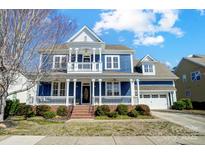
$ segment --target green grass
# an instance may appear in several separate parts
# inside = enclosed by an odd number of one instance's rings
[[[155,117],[151,116],[140,115],[139,114],[137,118],[126,116],[128,115],[119,115],[115,118],[110,118],[107,116],[98,116],[94,118],[97,120],[118,120],[123,119],[121,120],[126,119],[152,119]]]

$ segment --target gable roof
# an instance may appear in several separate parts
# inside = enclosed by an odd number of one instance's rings
[[[100,36],[96,36],[98,35],[94,33],[96,32],[94,32],[89,28],[85,25],[86,26],[84,26],[75,34],[66,42],[71,42],[80,35],[83,31],[87,31],[88,32],[95,38],[96,38],[97,41],[98,39],[98,42],[104,42],[98,37]]]
[[[156,61],[152,62],[155,66],[155,75],[144,75],[141,73],[137,72],[137,73],[141,78],[146,79],[178,79],[178,77],[170,70],[169,69],[165,64],[159,63],[161,62],[154,60]],[[133,66],[135,67],[139,67],[141,64],[141,60],[135,59],[133,61]]]
[[[205,55],[191,55],[193,56],[185,57],[184,59],[194,63],[203,67],[205,67]]]
[[[147,62],[145,61],[152,62],[157,62],[157,60],[156,60],[152,57],[149,55],[147,55],[143,57],[140,61],[141,62]]]

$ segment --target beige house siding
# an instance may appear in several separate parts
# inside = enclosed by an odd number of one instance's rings
[[[177,69],[175,72],[176,74],[180,79],[176,81],[177,94],[177,98],[179,99],[184,98],[190,98],[194,101],[205,101],[205,67],[203,67],[185,59],[182,59],[182,60],[177,68]],[[201,75],[201,80],[196,81],[192,81],[191,77],[191,73],[196,71],[200,71]],[[190,97],[186,97],[186,91],[190,91],[191,92],[191,96]],[[186,75],[186,81],[183,81],[182,76],[185,75]]]

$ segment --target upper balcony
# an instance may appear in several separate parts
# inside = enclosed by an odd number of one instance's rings
[[[101,73],[102,71],[102,62],[74,62],[72,63],[68,63],[67,66],[67,73],[77,72],[80,73],[85,72],[89,73],[87,72],[92,72]]]

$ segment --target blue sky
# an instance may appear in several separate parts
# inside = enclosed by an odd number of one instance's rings
[[[58,11],[76,21],[77,25],[77,32],[82,26],[86,25],[92,29],[108,44],[122,44],[135,49],[135,58],[141,58],[147,54],[152,56],[161,62],[166,63],[172,67],[176,66],[182,57],[187,56],[191,54],[205,54],[205,15],[203,10],[171,10],[167,12],[162,11],[145,10],[141,10],[137,12],[133,11],[129,11],[123,12],[124,10],[119,11],[113,10],[77,10],[73,9],[69,10],[60,10]]]

